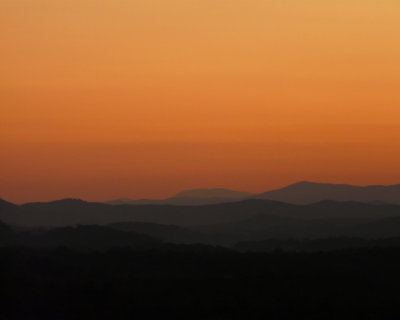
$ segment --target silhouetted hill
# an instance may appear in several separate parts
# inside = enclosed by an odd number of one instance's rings
[[[372,238],[387,237],[400,237],[400,217],[387,217],[389,218],[376,219],[376,220],[361,222],[363,223],[358,224],[356,228],[354,228],[353,234],[356,236]]]
[[[109,200],[104,202],[104,203],[112,205],[119,205],[126,204],[130,204],[135,201],[135,200],[128,198],[119,198],[117,199]]]
[[[298,204],[308,204],[324,200],[346,201],[367,202],[375,201],[396,204],[400,204],[400,185],[382,186],[355,186],[343,184],[328,184],[308,182],[300,182],[281,189],[266,192],[255,196],[255,198],[262,199],[266,199]]]
[[[126,225],[120,224],[118,228],[125,228],[172,242],[185,243],[199,242],[228,245],[241,241],[262,240],[268,238],[315,238],[348,236],[349,237],[367,237],[371,236],[384,237],[400,236],[396,218],[400,216],[400,205],[385,205],[351,202],[323,201],[307,205],[296,205],[274,201],[260,200],[246,200],[237,202],[195,206],[149,205],[119,205],[113,206],[101,203],[93,203],[80,200],[68,199],[46,203],[33,203],[0,209],[0,219],[9,225],[24,226],[68,226],[80,224],[106,225],[123,221]]]
[[[262,214],[278,216],[310,219],[343,218],[376,218],[396,216],[400,216],[400,206],[394,205],[380,205],[351,202],[323,201],[309,205],[297,205],[267,200],[245,200],[237,202],[198,206],[148,205],[133,206],[127,205],[110,206],[102,203],[88,202],[80,200],[71,200],[67,199],[45,203],[30,203],[19,206],[12,206],[12,210],[5,208],[0,209],[0,219],[9,224],[47,226],[79,224],[102,224],[125,221],[130,222],[146,222],[184,226],[225,223],[238,221]]]
[[[243,200],[250,197],[252,194],[245,192],[240,192],[227,189],[219,188],[213,189],[199,189],[187,190],[179,193],[166,200],[171,204],[197,205],[206,204],[214,204],[228,202],[233,202]]]
[[[41,234],[35,234],[28,236],[26,233],[21,236],[21,244],[30,246],[53,247],[61,246],[74,248],[87,249],[108,249],[118,247],[128,247],[139,250],[140,249],[150,249],[160,241],[147,235],[143,235],[132,232],[124,232],[101,226],[87,225],[88,226],[66,227],[52,229]]]
[[[237,243],[234,247],[235,249],[240,251],[265,252],[280,250],[286,251],[309,252],[315,252],[328,251],[341,250],[353,248],[377,248],[400,247],[400,237],[383,239],[370,239],[350,237],[343,237],[341,238],[329,238],[306,240],[284,239],[286,240],[274,239],[268,239],[260,241],[250,241]]]
[[[350,201],[335,201],[327,200],[311,204],[307,206],[316,212],[324,212],[324,217],[344,217],[342,218],[353,217],[355,218],[360,217],[370,217],[395,216],[399,215],[400,206],[395,204],[383,204],[381,205]],[[377,214],[382,211],[381,215]]]
[[[95,202],[89,202],[79,199],[65,198],[67,199],[63,199],[47,202],[34,202],[28,203],[21,205],[24,207],[32,207],[45,206],[52,207],[57,208],[55,207],[70,208],[76,208],[86,206],[92,206],[97,203]]]
[[[127,198],[123,198],[108,201],[104,203],[115,205],[125,204],[140,205],[204,205],[240,201],[246,199],[255,199],[272,200],[296,204],[309,204],[325,200],[363,202],[367,203],[380,205],[387,204],[400,204],[400,184],[387,186],[356,186],[344,184],[335,184],[319,183],[302,181],[280,189],[269,191],[259,194],[253,194],[245,192],[240,192],[222,188],[218,189],[196,189],[183,191],[169,198],[160,200],[156,199],[144,199],[134,200]]]
[[[134,224],[120,223],[109,226],[84,225],[50,228],[23,228],[14,230],[9,226],[0,221],[0,247],[4,246],[38,248],[52,248],[61,247],[89,251],[108,250],[118,248],[129,248],[129,250],[138,251],[185,252],[183,251],[194,252],[217,252],[229,250],[224,248],[207,245],[199,242],[195,243],[189,239],[186,244],[178,238],[184,236],[183,232],[186,231],[186,238],[196,233],[178,227],[147,224]],[[163,241],[163,238],[174,237],[173,230],[180,230],[180,233],[175,234],[176,243]],[[156,237],[148,235],[157,233],[163,237]],[[145,232],[134,232],[133,229],[141,230],[146,229]]]
[[[117,205],[122,204],[143,205],[147,204],[162,205],[198,205],[215,204],[219,203],[239,201],[250,197],[252,194],[245,192],[240,192],[227,189],[219,188],[213,189],[196,189],[183,191],[169,198],[160,200],[144,199],[134,200],[127,198],[123,198],[111,200],[106,202],[108,204]]]
[[[0,198],[0,210],[6,210],[10,209],[15,208],[18,206],[10,202],[4,200]]]
[[[263,240],[267,238],[284,239],[297,238],[295,239],[310,238],[337,237],[338,236],[351,236],[355,229],[364,219],[335,219],[331,218],[325,219],[311,219],[274,217],[270,215],[261,214],[252,218],[230,223],[202,226],[197,227],[196,230],[208,235],[210,238],[220,240],[220,244],[231,245],[239,241]]]
[[[17,207],[12,210],[0,210],[0,219],[9,224],[23,226],[62,226],[80,224],[99,224],[107,211],[108,213],[107,207],[111,207],[101,203],[88,202],[78,199],[64,199],[50,202],[40,202],[28,203]]]
[[[212,198],[225,198],[238,199],[242,199],[250,195],[249,193],[245,192],[240,192],[222,188],[217,188],[213,189],[196,189],[183,191],[172,197],[175,198],[191,198],[195,199],[197,198],[201,199]]]
[[[177,198],[170,198],[162,200],[152,199],[141,199],[137,200],[127,199],[126,198],[110,200],[103,203],[111,205],[179,205],[183,206],[188,205],[194,206],[201,205],[224,203],[235,201],[239,201],[242,199],[222,198],[198,198],[181,197]]]
[[[275,216],[270,214],[263,214],[255,215],[245,219],[228,223],[200,226],[195,229],[214,239],[223,239],[223,243],[228,245],[239,239],[240,241],[261,240],[268,238],[281,239],[286,239],[295,238],[299,239],[310,238],[341,237],[354,237],[373,238],[400,237],[400,206],[388,206],[378,207],[361,203],[340,203],[332,202],[332,206],[327,206],[327,201],[316,205],[305,206],[301,206],[297,214]]]
[[[139,205],[135,206],[127,205],[122,205],[112,206],[107,204],[86,202],[77,200],[64,200],[46,203],[32,203],[18,206],[16,210],[0,210],[0,219],[9,224],[32,226],[58,226],[80,224],[106,224],[124,221],[147,222],[163,224],[171,224],[181,226],[199,225],[237,221],[258,213],[276,211],[282,214],[296,214],[297,206],[272,201],[254,200],[248,200],[240,202],[198,206],[147,205]]]
[[[0,244],[1,244],[7,241],[13,236],[14,236],[14,232],[11,227],[4,223],[0,221]]]
[[[136,233],[149,235],[163,240],[168,242],[177,243],[206,243],[207,239],[204,235],[199,232],[185,228],[173,225],[164,225],[155,223],[137,222],[121,222],[117,223],[109,224],[108,226],[115,229],[123,231],[136,232]]]

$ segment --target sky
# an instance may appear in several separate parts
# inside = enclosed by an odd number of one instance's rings
[[[139,198],[164,198],[184,189],[216,187],[224,187],[242,191],[261,192],[304,180],[310,181],[366,185],[400,183],[400,1],[394,0],[114,0],[0,0],[0,197],[13,202],[45,201],[70,197],[98,201],[122,197]]]

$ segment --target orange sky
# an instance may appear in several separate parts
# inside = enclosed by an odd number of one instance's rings
[[[400,1],[392,0],[152,0],[0,0],[0,197],[14,202],[41,201],[67,197],[102,200],[118,197],[166,197],[183,189],[199,187],[223,187],[254,192],[260,192],[301,180],[359,184],[400,184]]]

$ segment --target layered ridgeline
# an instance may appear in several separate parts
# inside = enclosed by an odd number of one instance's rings
[[[309,182],[300,182],[280,189],[269,191],[259,194],[252,194],[245,192],[234,191],[227,189],[199,189],[184,191],[166,199],[160,200],[150,200],[148,199],[134,200],[126,198],[112,200],[107,202],[109,204],[160,204],[183,205],[193,205],[212,204],[228,202],[239,201],[246,199],[257,199],[272,200],[296,204],[309,204],[325,200],[346,201],[350,201],[372,203],[377,203],[400,204],[400,185],[380,186],[355,186],[343,184],[329,184]]]
[[[200,243],[230,245],[244,241],[256,241],[268,239],[347,237],[379,238],[400,236],[400,205],[395,205],[352,202],[323,201],[308,205],[297,205],[267,200],[245,200],[236,202],[197,206],[149,205],[111,205],[71,199],[67,199],[46,203],[32,203],[21,205],[14,205],[3,200],[0,204],[0,221],[16,227],[59,227],[79,225],[98,225],[117,230],[147,235],[164,241],[178,243]]]
[[[344,184],[328,184],[308,182],[300,182],[281,189],[269,191],[255,196],[258,199],[267,199],[297,204],[308,204],[325,200],[346,201],[350,201],[370,203],[383,203],[400,204],[400,184],[385,186],[380,185],[370,186],[356,186]]]
[[[159,204],[182,205],[191,205],[214,204],[219,203],[239,201],[247,198],[251,198],[252,194],[246,192],[242,192],[221,188],[216,188],[212,189],[196,189],[183,191],[169,198],[160,200],[142,199],[138,200],[134,200],[127,198],[114,199],[105,203],[114,205],[123,204]]]

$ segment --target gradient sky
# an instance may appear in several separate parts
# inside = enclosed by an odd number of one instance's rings
[[[15,202],[40,201],[71,197],[93,200],[104,200],[118,197],[147,198],[166,197],[182,189],[202,187],[226,187],[243,191],[260,192],[302,180],[358,184],[400,184],[400,1],[392,0],[132,0],[0,0],[0,197]]]

